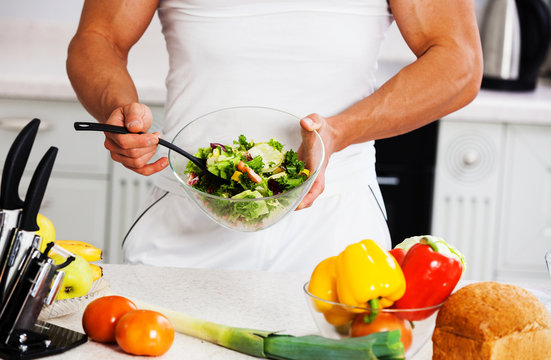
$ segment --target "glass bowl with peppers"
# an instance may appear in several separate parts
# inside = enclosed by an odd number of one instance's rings
[[[188,124],[175,136],[172,143],[192,153],[204,161],[209,172],[219,177],[210,176],[185,157],[171,150],[168,155],[172,172],[178,180],[184,193],[208,216],[218,224],[230,229],[247,232],[262,230],[277,223],[296,208],[307,193],[319,172],[325,156],[322,139],[316,131],[309,132],[302,129],[299,117],[280,110],[265,107],[243,106],[218,110],[199,117]]]
[[[545,258],[547,267],[549,275],[551,276],[551,250],[550,250],[546,252]]]
[[[314,270],[309,281],[303,287],[309,309],[322,336],[337,339],[364,336],[368,336],[379,346],[372,346],[376,356],[399,358],[404,355],[409,358],[416,354],[432,336],[438,311],[447,298],[455,288],[463,272],[465,260],[455,255],[434,243],[442,239],[430,236],[408,238],[402,243],[403,247],[388,251],[372,240],[364,240],[348,246],[339,254],[321,261]]]

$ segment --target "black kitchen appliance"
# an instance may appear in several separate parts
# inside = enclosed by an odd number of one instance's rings
[[[376,155],[376,165],[377,177],[384,201],[387,213],[387,222],[390,232],[393,246],[411,236],[430,234],[431,228],[432,206],[435,170],[438,129],[439,122],[435,121],[409,133],[390,138],[375,141]]]
[[[484,61],[484,73],[482,83],[482,88],[511,91],[529,91],[535,89],[538,77],[542,69],[550,43],[551,31],[551,17],[548,5],[542,0],[489,0],[485,10],[481,28],[481,37]]]

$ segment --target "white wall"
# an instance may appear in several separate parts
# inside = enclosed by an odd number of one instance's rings
[[[30,42],[25,44],[26,50],[21,56],[26,56],[27,51],[34,53],[41,53],[46,56],[51,55],[52,62],[60,65],[47,72],[51,75],[56,74],[64,74],[64,61],[66,45],[77,27],[84,0],[0,0],[0,28],[5,29],[1,22],[14,24],[11,28],[17,31],[26,31]],[[168,58],[166,52],[164,40],[161,33],[161,28],[158,18],[154,17],[152,23],[140,41],[132,50],[129,60],[129,70],[137,82],[137,86],[147,87],[151,85],[157,88],[163,87],[165,77],[168,70]],[[380,53],[381,63],[378,79],[379,83],[392,75],[402,66],[413,61],[415,57],[405,43],[395,24],[389,29]],[[476,0],[477,13],[480,19],[485,3],[489,0]],[[0,34],[0,46],[6,46],[10,41],[11,34]],[[44,49],[40,44],[46,42],[51,42],[53,38],[60,39],[54,44],[49,45],[49,49]],[[1,65],[10,64],[8,60],[0,61]]]
[[[73,23],[77,22],[83,4],[83,0],[3,0],[0,4],[0,18],[15,18],[20,19],[50,21]],[[481,11],[488,0],[475,0],[475,5],[477,9],[477,13]]]
[[[81,11],[83,0],[2,0],[0,3],[0,19],[27,20],[73,24],[77,24]]]
[[[68,84],[65,68],[65,62],[67,47],[77,28],[84,0],[0,0],[0,47],[7,56],[0,57],[0,81],[19,82],[29,79],[35,82]],[[147,96],[156,99],[163,99],[164,82],[168,68],[168,59],[159,21],[155,15],[150,26],[146,31],[141,40],[132,50],[129,57],[129,70],[135,81],[138,89],[153,89],[153,96]],[[29,54],[41,54],[40,59]]]

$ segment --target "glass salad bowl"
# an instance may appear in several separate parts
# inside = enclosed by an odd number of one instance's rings
[[[388,308],[373,310],[368,307],[359,307],[328,301],[315,296],[308,289],[309,281],[303,287],[308,306],[321,336],[328,338],[339,339],[366,335],[384,331],[401,330],[401,341],[404,346],[406,359],[412,358],[427,342],[432,336],[434,330],[437,314],[442,304],[430,307],[417,309],[396,309]],[[371,315],[374,320],[366,325],[364,318]]]
[[[197,156],[198,149],[221,146],[215,151],[237,146],[242,135],[249,141],[256,143],[268,143],[273,139],[283,145],[282,154],[291,150],[298,154],[298,159],[304,162],[305,172],[304,181],[296,187],[277,193],[261,195],[259,191],[248,191],[246,195],[222,196],[214,194],[209,188],[201,190],[194,186],[193,173],[189,173],[187,158],[171,150],[168,155],[171,169],[188,197],[208,216],[218,224],[230,229],[249,232],[261,230],[275,224],[295,209],[311,187],[319,172],[325,156],[323,143],[319,133],[304,131],[300,125],[300,118],[286,112],[272,108],[251,106],[226,108],[203,115],[187,124],[173,139],[173,144]],[[282,174],[271,175],[262,179],[258,186],[267,188],[267,183],[271,177],[280,177],[291,171],[280,165]],[[273,160],[268,160],[270,166],[278,165]]]

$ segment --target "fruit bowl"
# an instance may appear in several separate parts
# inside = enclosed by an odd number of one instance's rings
[[[240,135],[258,143],[276,139],[284,146],[283,151],[293,150],[297,152],[300,160],[304,161],[309,172],[309,176],[301,185],[273,196],[265,197],[239,199],[228,197],[221,197],[198,190],[188,183],[188,176],[185,172],[188,159],[170,149],[168,156],[171,169],[178,180],[184,193],[208,216],[217,223],[229,229],[248,232],[262,230],[278,222],[296,208],[311,187],[320,170],[325,154],[322,140],[317,132],[307,132],[301,128],[298,117],[279,110],[263,107],[235,107],[218,110],[202,116],[190,122],[173,139],[174,144],[193,154],[199,149],[214,143],[225,145],[233,145]],[[248,209],[264,209],[261,214]]]
[[[91,288],[87,294],[83,296],[53,301],[51,305],[44,307],[40,313],[38,319],[46,321],[46,320],[68,315],[83,309],[92,301],[97,298],[106,295],[110,290],[110,283],[103,277],[102,277],[95,281],[94,281]]]
[[[431,337],[434,330],[437,314],[442,304],[426,308],[412,309],[395,309],[389,308],[374,310],[367,307],[358,307],[324,300],[310,293],[308,289],[309,281],[303,287],[308,306],[321,336],[328,338],[338,339],[366,335],[370,333],[395,330],[399,329],[402,334],[401,342],[404,344],[406,359],[413,357],[427,342]],[[375,319],[368,325],[363,321],[366,316],[371,316]]]

